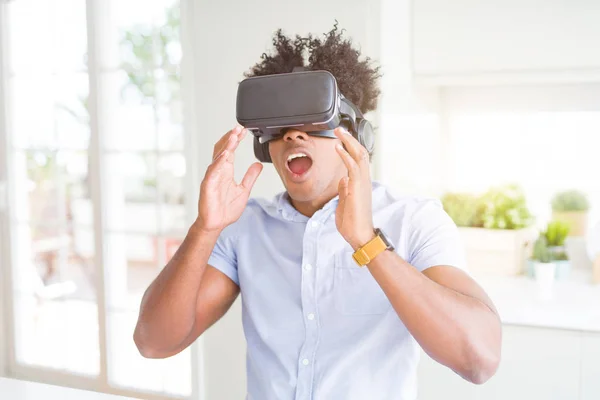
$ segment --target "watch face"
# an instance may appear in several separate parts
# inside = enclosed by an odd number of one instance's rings
[[[376,234],[381,237],[381,238],[384,242],[389,250],[394,250],[394,247],[390,241],[387,236],[381,229],[378,228],[374,230]]]

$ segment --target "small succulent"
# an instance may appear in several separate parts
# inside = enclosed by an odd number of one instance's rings
[[[546,238],[548,246],[564,246],[567,237],[570,231],[570,225],[563,221],[552,221],[548,224],[544,235]]]
[[[542,263],[549,263],[553,260],[552,253],[548,247],[547,241],[545,235],[541,234],[535,242],[534,244],[532,258]]]
[[[587,197],[583,192],[576,190],[566,190],[558,193],[554,195],[551,202],[552,210],[556,212],[583,211],[587,211],[590,206],[589,201]]]

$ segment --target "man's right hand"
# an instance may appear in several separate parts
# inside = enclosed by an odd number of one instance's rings
[[[196,226],[204,232],[217,233],[232,223],[239,219],[247,203],[252,188],[263,168],[262,164],[257,162],[251,165],[247,171],[241,183],[237,184],[234,179],[234,165],[235,151],[238,145],[249,131],[238,125],[226,134],[215,144],[213,154],[213,161],[207,169],[205,176],[201,185]]]

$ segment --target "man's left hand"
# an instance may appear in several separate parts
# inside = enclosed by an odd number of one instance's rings
[[[341,179],[338,186],[339,194],[339,201],[336,211],[336,225],[339,232],[350,245],[356,250],[375,237],[372,215],[372,186],[370,172],[369,155],[365,147],[360,144],[355,138],[342,128],[336,128],[335,133],[342,143],[337,145],[336,149],[348,169],[348,176]]]

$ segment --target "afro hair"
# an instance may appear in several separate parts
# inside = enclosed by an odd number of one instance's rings
[[[247,78],[251,77],[292,72],[295,67],[303,67],[307,70],[325,70],[331,73],[336,79],[341,93],[360,109],[363,114],[376,109],[380,92],[378,85],[378,80],[381,76],[379,66],[373,66],[370,57],[360,58],[360,51],[353,48],[351,40],[343,37],[344,30],[339,31],[337,20],[333,29],[324,35],[323,39],[310,35],[303,37],[296,35],[295,40],[283,34],[281,29],[276,30],[273,39],[274,54],[262,53],[261,60],[243,75]],[[305,60],[305,51],[309,54],[307,64]]]

